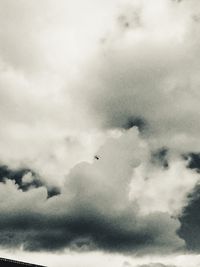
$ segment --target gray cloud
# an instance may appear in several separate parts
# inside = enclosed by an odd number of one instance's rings
[[[137,125],[137,122],[142,121],[142,125],[149,125],[145,129],[147,137],[160,146],[168,146],[179,151],[197,150],[199,126],[198,89],[198,66],[199,44],[198,31],[195,24],[191,20],[191,16],[196,8],[200,8],[196,1],[181,3],[184,5],[175,5],[169,1],[163,1],[159,11],[160,15],[152,19],[151,8],[151,1],[144,5],[140,4],[136,1],[138,4],[143,22],[142,27],[138,30],[134,30],[124,35],[116,29],[110,36],[106,44],[104,44],[98,55],[91,62],[91,66],[84,72],[83,79],[80,83],[84,93],[81,104],[87,105],[95,120],[101,127],[110,129],[117,128],[126,129],[130,123]],[[135,8],[128,7],[124,14],[134,14]],[[161,28],[166,25],[165,31]],[[168,20],[168,24],[164,23]]]
[[[6,180],[10,180],[14,182],[18,187],[20,189],[24,191],[27,191],[31,188],[38,188],[44,186],[45,186],[44,180],[43,182],[41,178],[33,171],[29,169],[24,168],[18,169],[13,170],[8,168],[7,166],[0,166],[0,182],[5,184]],[[55,187],[49,187],[47,186],[48,197],[51,197],[60,193],[60,189]]]
[[[94,250],[98,249],[102,250],[127,253],[134,252],[142,253],[146,252],[163,253],[168,253],[175,249],[183,247],[183,243],[179,238],[175,236],[175,232],[179,226],[178,222],[174,221],[166,214],[153,214],[144,218],[140,218],[137,213],[131,214],[126,210],[120,213],[108,216],[103,214],[98,213],[90,206],[86,208],[80,203],[70,213],[67,209],[65,214],[53,214],[49,215],[38,211],[26,211],[26,209],[30,209],[31,205],[25,205],[22,209],[15,207],[11,214],[9,209],[7,211],[0,211],[2,216],[0,221],[1,231],[1,246],[8,247],[15,247],[22,246],[27,250],[59,250],[68,247],[74,250]],[[59,209],[61,202],[54,206]],[[63,201],[62,204],[68,204]],[[33,199],[28,200],[33,202]],[[170,231],[171,236],[168,235]]]
[[[163,147],[164,148],[161,148],[153,152],[152,153],[152,160],[153,164],[159,165],[164,168],[168,168],[169,166],[168,160],[169,152],[167,148]]]
[[[107,218],[101,215],[96,214],[92,211],[88,211],[93,214],[76,215],[60,216],[56,218],[53,216],[39,216],[32,214],[24,214],[21,216],[8,216],[8,214],[2,213],[4,219],[1,219],[1,245],[8,247],[23,246],[24,249],[37,251],[38,250],[59,250],[68,247],[74,250],[94,250],[98,249],[107,251],[128,253],[133,252],[138,252],[142,253],[146,252],[167,253],[171,251],[175,247],[182,244],[178,240],[177,244],[172,240],[166,243],[164,239],[160,238],[161,233],[152,226],[156,223],[158,226],[160,218],[163,222],[159,225],[164,228],[166,224],[166,220],[170,221],[170,219],[161,214],[156,217],[151,219],[147,218],[143,220],[137,219],[139,224],[144,224],[141,226],[133,226],[128,229],[126,228],[131,226],[122,220],[130,220],[130,214],[128,217],[120,215],[120,218]],[[130,223],[135,223],[134,221],[130,221]]]
[[[186,245],[188,249],[188,250],[193,251],[199,252],[200,248],[200,237],[199,233],[200,227],[199,229],[200,221],[199,213],[200,201],[200,187],[198,182],[195,187],[188,195],[188,202],[185,206],[183,210],[183,212],[180,217],[181,226],[178,232],[181,237],[186,241]],[[199,153],[190,153],[186,155],[183,156],[187,159],[187,167],[193,170],[198,173],[199,173],[200,169],[200,158]]]
[[[198,153],[189,153],[182,156],[187,160],[188,164],[187,167],[191,169],[193,169],[198,172],[199,172],[200,166],[200,154]]]
[[[179,234],[186,242],[187,249],[198,252],[200,251],[200,238],[199,231],[200,219],[199,215],[200,195],[200,188],[199,183],[194,189],[188,196],[188,205],[185,206],[183,213],[180,217],[181,226],[179,230]]]

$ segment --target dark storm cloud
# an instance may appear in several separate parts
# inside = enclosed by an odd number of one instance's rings
[[[59,187],[48,187],[47,191],[48,189],[48,198],[50,198],[54,196],[59,195],[61,190],[60,189]]]
[[[199,253],[200,249],[200,185],[198,184],[197,184],[193,191],[188,195],[188,203],[189,203],[184,209],[182,216],[180,217],[181,227],[179,231],[179,235],[186,241],[186,245],[189,250],[198,251]],[[182,156],[187,160],[187,167],[194,170],[195,172],[199,173],[200,171],[200,153],[192,152],[186,155]]]
[[[200,153],[188,153],[188,154],[183,156],[188,162],[188,163],[187,167],[193,169],[194,169],[198,172],[200,172]]]
[[[15,170],[11,169],[7,166],[3,165],[4,166],[0,166],[0,183],[5,183],[5,179],[8,179],[13,181],[18,185],[19,189],[22,189],[23,191],[27,191],[31,188],[37,188],[45,185],[41,180],[41,179],[35,172],[30,169],[26,168],[16,169]],[[51,197],[59,194],[60,193],[60,189],[56,187],[47,187],[48,195],[48,197]],[[32,179],[25,181],[23,179],[26,175],[30,175]]]
[[[148,234],[134,232],[119,228],[119,222],[110,221],[106,218],[100,218],[94,214],[89,216],[76,216],[67,218],[60,218],[60,222],[51,218],[52,227],[47,222],[45,217],[43,221],[39,220],[40,223],[38,224],[44,231],[37,231],[29,237],[29,232],[28,230],[26,244],[26,249],[33,250],[54,250],[61,249],[68,246],[74,249],[83,249],[84,247],[87,249],[102,249],[108,251],[127,251],[136,249],[141,246],[145,246],[145,242],[146,243],[152,244],[153,237]],[[21,225],[20,221],[16,226]]]
[[[184,239],[186,243],[187,248],[190,250],[199,252],[200,250],[200,185],[197,185],[193,191],[188,197],[189,201],[189,204],[184,208],[184,212],[180,218],[181,226],[179,232],[180,237]]]
[[[188,203],[189,204],[184,207],[182,215],[180,217],[181,226],[178,232],[181,238],[185,240],[187,248],[190,250],[195,251],[200,251],[200,186],[198,183],[193,190],[193,191],[188,194]],[[199,173],[200,171],[200,153],[188,153],[187,155],[183,155],[183,159],[187,160],[187,168],[193,169],[195,172]]]
[[[133,221],[130,215],[123,215],[119,218],[115,217],[111,218],[91,212],[86,213],[81,215],[75,214],[58,216],[52,215],[51,216],[34,213],[28,214],[11,214],[1,213],[0,225],[1,235],[0,245],[7,247],[15,247],[23,245],[24,249],[33,251],[48,250],[61,250],[68,247],[74,250],[94,250],[98,249],[106,251],[128,253],[133,252],[144,253],[141,251],[151,251],[155,248],[157,253],[166,253],[170,249],[165,241],[160,238],[161,233],[157,226],[161,227],[165,220],[170,220],[165,214],[159,214],[142,219]],[[130,222],[133,225],[130,227]]]
[[[4,165],[5,166],[0,166],[0,182],[4,182],[5,178],[12,180],[19,186],[19,188],[25,191],[29,189],[28,188],[32,186],[37,188],[38,187],[42,186],[42,182],[38,179],[37,180],[36,174],[29,169],[24,168],[15,170],[12,170],[8,167]],[[30,174],[34,176],[33,180],[27,183],[26,184],[22,182],[22,179],[24,175],[29,174],[27,173],[32,173]]]

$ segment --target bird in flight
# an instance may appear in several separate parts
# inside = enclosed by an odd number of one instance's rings
[[[93,157],[97,160],[99,160],[101,158],[97,155],[96,155]]]

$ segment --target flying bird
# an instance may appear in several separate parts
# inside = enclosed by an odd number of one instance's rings
[[[97,160],[99,160],[101,158],[97,155],[96,155],[93,157]]]

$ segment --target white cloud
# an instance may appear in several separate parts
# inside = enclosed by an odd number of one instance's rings
[[[131,185],[130,199],[138,201],[142,213],[146,214],[158,211],[166,212],[172,215],[176,216],[181,214],[183,209],[188,203],[188,194],[193,190],[195,185],[199,182],[199,174],[194,173],[191,169],[186,169],[184,161],[178,161],[170,162],[170,166],[169,169],[164,170],[160,168],[156,168],[153,166],[148,165],[146,166],[142,164],[139,167],[135,168]]]
[[[22,183],[25,184],[31,183],[34,179],[33,174],[30,172],[26,173],[22,178]]]

